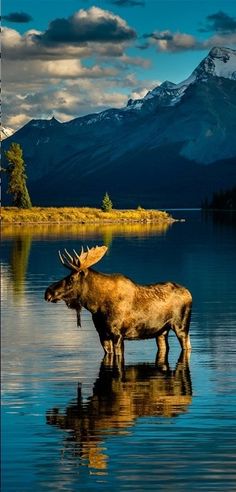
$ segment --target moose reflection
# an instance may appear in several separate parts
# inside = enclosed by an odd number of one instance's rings
[[[191,347],[189,333],[189,329],[192,301],[191,293],[184,287],[172,282],[158,283],[150,285],[139,285],[123,275],[119,274],[104,274],[97,272],[90,268],[102,258],[108,249],[106,246],[97,247],[83,251],[78,255],[75,250],[73,256],[66,251],[62,255],[59,251],[60,259],[64,266],[70,270],[70,275],[61,280],[49,286],[45,293],[45,299],[49,302],[65,301],[68,307],[76,308],[78,314],[83,306],[92,313],[93,321],[100,338],[101,343],[105,353],[115,353],[115,355],[124,355],[124,340],[129,340],[155,338],[157,343],[158,349],[168,351],[168,336],[170,329],[174,331],[183,350],[189,350]],[[77,315],[78,323],[80,323],[79,314]]]
[[[125,366],[121,363],[121,359],[114,356],[106,356],[101,364],[99,375],[93,387],[93,394],[84,402],[81,385],[78,386],[77,401],[68,405],[64,413],[55,407],[47,413],[46,419],[48,424],[57,426],[62,429],[72,431],[65,437],[64,446],[64,452],[69,448],[76,456],[80,457],[80,463],[99,470],[105,470],[108,459],[104,445],[104,436],[109,435],[126,434],[135,423],[136,419],[149,416],[164,417],[175,417],[187,411],[188,407],[191,403],[192,387],[187,353],[182,352],[174,370],[170,368],[167,358],[163,359],[158,356],[155,364],[138,364]],[[158,420],[156,429],[158,433]]]

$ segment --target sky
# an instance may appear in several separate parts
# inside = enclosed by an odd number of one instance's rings
[[[177,83],[188,77],[213,46],[222,46],[236,49],[236,0],[59,0],[2,0],[2,68],[3,72],[2,93],[2,125],[16,130],[32,119],[54,117],[63,122],[87,114],[101,111],[110,107],[124,107],[130,98],[135,99],[143,97],[147,92],[166,80]]]

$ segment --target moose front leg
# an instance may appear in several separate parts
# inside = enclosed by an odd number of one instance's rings
[[[106,327],[104,318],[99,314],[101,313],[97,313],[92,315],[93,321],[96,329],[99,335],[100,341],[105,353],[105,355],[108,354],[112,354],[114,353],[113,346],[113,340],[111,336],[110,332]]]
[[[108,338],[104,333],[99,333],[100,341],[105,353],[105,355],[110,354],[114,354],[113,343],[112,339]]]
[[[124,352],[124,340],[122,335],[120,334],[113,334],[113,346],[114,354],[118,356],[122,356],[123,358]]]
[[[105,352],[105,354],[112,354],[114,353],[112,340],[103,340],[102,345]]]

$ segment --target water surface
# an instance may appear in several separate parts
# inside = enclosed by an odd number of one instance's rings
[[[38,228],[6,227],[2,232],[2,394],[3,491],[53,491],[102,490],[225,491],[235,490],[236,477],[235,454],[236,431],[235,422],[236,398],[236,299],[235,295],[236,263],[236,228],[230,223],[218,222],[202,217],[200,212],[174,211],[175,216],[186,217],[186,221],[163,228],[149,225],[89,227],[85,226]],[[96,268],[104,272],[120,272],[141,283],[171,280],[183,284],[191,290],[194,299],[191,327],[192,354],[190,360],[181,356],[178,341],[171,335],[169,360],[164,363],[156,358],[155,340],[125,342],[125,364],[114,361],[103,361],[103,353],[89,312],[82,310],[82,328],[77,327],[75,313],[63,304],[47,304],[43,298],[44,290],[50,283],[68,274],[56,257],[58,249],[80,249],[82,244],[92,246],[106,243],[110,251]]]

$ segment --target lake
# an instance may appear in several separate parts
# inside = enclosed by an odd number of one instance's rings
[[[173,216],[187,219],[167,227],[159,227],[155,225],[99,226],[4,227],[2,232],[2,395],[3,491],[25,492],[76,491],[190,491],[233,491],[236,487],[236,277],[236,228],[234,224],[203,217],[200,211],[172,211]],[[103,352],[89,312],[82,310],[82,326],[77,328],[75,312],[67,308],[64,303],[49,304],[44,301],[44,291],[49,284],[67,275],[58,258],[57,251],[64,248],[81,250],[81,244],[91,246],[105,244],[109,247],[108,253],[95,269],[108,273],[120,272],[143,284],[171,280],[186,286],[193,294],[193,308],[190,332],[192,347],[191,359],[181,356],[179,344],[174,335],[170,335],[170,350],[168,360],[163,363],[156,362],[156,347],[155,340],[125,342],[125,363],[103,363]]]

